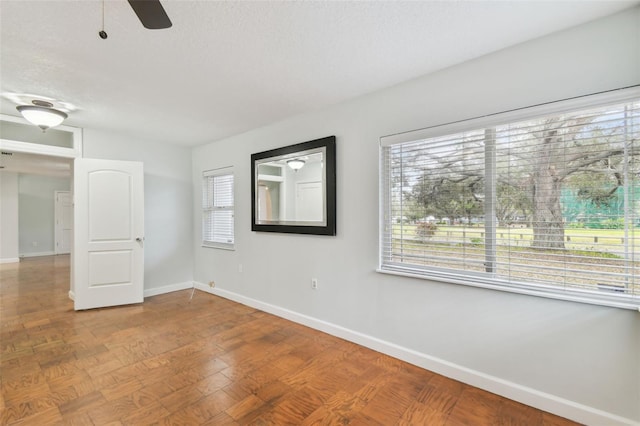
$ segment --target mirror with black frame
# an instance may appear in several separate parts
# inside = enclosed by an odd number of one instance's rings
[[[336,160],[335,135],[323,138],[258,153],[251,154],[252,186],[252,231],[258,231],[326,235],[336,235]]]

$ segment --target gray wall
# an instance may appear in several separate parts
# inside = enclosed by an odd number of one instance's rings
[[[18,176],[16,173],[0,172],[0,263],[12,263],[19,261],[18,228]]]
[[[117,160],[140,161],[144,163],[145,225],[145,291],[153,289],[192,281],[193,270],[192,221],[191,150],[187,148],[133,139],[127,136],[89,129],[83,129],[83,156],[87,158],[95,158]]]
[[[236,180],[236,251],[227,251],[200,247],[200,201],[194,197],[195,280],[204,283],[214,280],[218,289],[353,331],[456,366],[457,370],[466,369],[494,384],[506,383],[505,392],[516,399],[522,386],[533,400],[536,392],[543,392],[538,405],[571,416],[573,405],[579,416],[588,412],[640,422],[640,318],[638,312],[394,276],[377,273],[379,224],[378,163],[380,136],[640,83],[640,9],[635,9],[498,52],[352,101],[193,149],[193,192],[199,194],[203,170],[234,165]],[[338,236],[324,237],[250,232],[250,154],[330,135],[337,135]],[[318,277],[319,291],[310,290],[310,278]]]
[[[28,256],[51,255],[55,253],[55,191],[70,191],[70,179],[35,175],[20,174],[18,178],[19,222],[18,230],[19,234],[19,256]]]

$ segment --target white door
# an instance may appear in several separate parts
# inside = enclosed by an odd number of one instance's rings
[[[76,310],[137,303],[143,302],[144,257],[144,208],[143,163],[135,162],[90,159],[76,159],[74,163],[74,239],[72,292]]]
[[[71,193],[68,191],[55,191],[55,254],[69,254],[71,250],[72,226],[73,222],[72,217],[72,212]]]
[[[324,210],[323,205],[323,195],[321,182],[302,182],[296,184],[296,221],[324,221],[323,214]]]

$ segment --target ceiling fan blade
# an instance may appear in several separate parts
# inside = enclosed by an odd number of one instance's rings
[[[172,26],[171,22],[159,0],[127,0],[145,28],[150,29],[164,29]]]

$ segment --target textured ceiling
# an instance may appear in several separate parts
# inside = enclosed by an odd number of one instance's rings
[[[595,1],[288,1],[162,1],[174,27],[166,30],[145,30],[125,0],[108,0],[104,3],[106,40],[100,39],[103,3],[99,1],[1,1],[0,6],[0,92],[36,94],[75,105],[66,124],[93,129],[106,129],[136,138],[194,146],[241,133],[288,117],[348,100],[512,45],[617,12],[639,2]],[[1,98],[1,113],[16,115],[15,104],[5,97]]]

